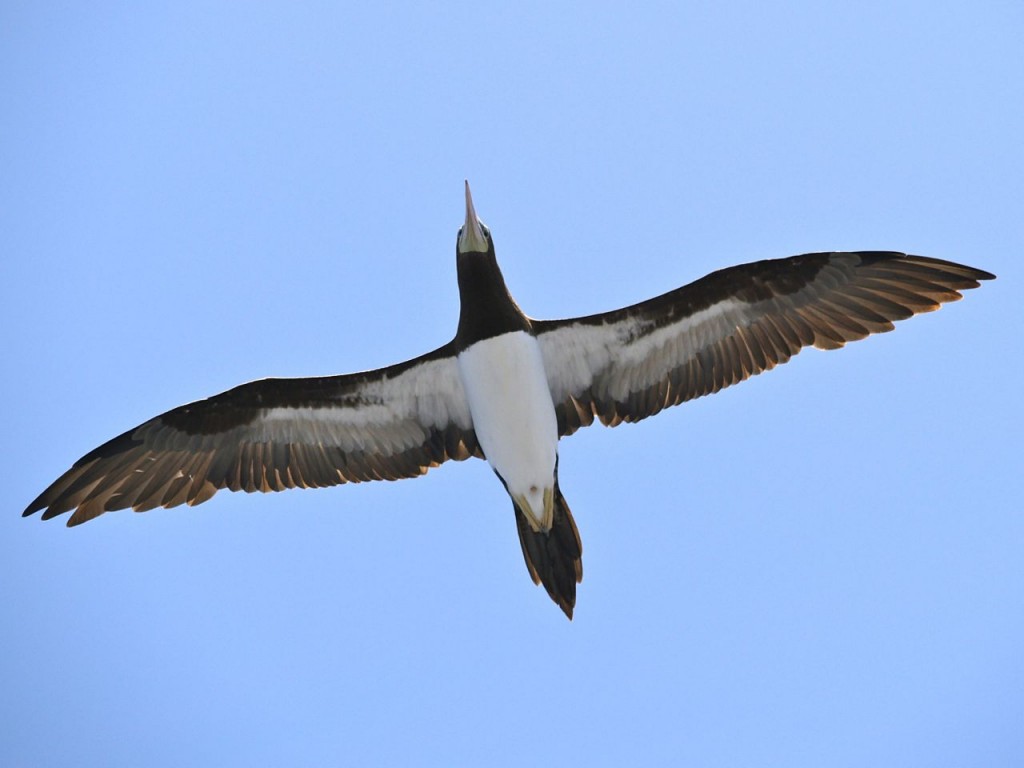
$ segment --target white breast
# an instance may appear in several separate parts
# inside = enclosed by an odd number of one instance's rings
[[[474,343],[458,356],[459,371],[467,397],[477,438],[490,464],[504,481],[510,494],[527,496],[534,511],[543,509],[543,490],[553,488],[558,439],[556,418],[539,345],[533,337],[521,330]]]

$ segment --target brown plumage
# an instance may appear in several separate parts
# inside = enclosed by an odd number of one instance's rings
[[[714,392],[788,361],[807,345],[830,351],[871,334],[892,331],[894,322],[935,309],[994,275],[947,261],[888,252],[819,253],[730,267],[647,301],[607,313],[563,320],[531,320],[519,310],[501,278],[489,232],[480,226],[474,239],[487,252],[459,252],[459,282],[463,309],[455,340],[419,358],[375,371],[312,379],[269,379],[242,385],[209,399],[181,406],[128,431],[85,455],[32,502],[24,515],[42,510],[44,520],[72,510],[69,527],[115,509],[140,510],[206,502],[220,489],[251,492],[415,477],[448,460],[483,458],[456,359],[474,344],[511,332],[534,337],[552,399],[559,438],[597,421],[608,426],[638,421],[679,403]],[[546,531],[514,504],[521,547],[530,574],[571,619],[582,571],[582,546],[575,522],[558,486],[555,472],[553,521]]]
[[[523,512],[514,504],[517,528],[522,551],[529,573],[535,584],[542,584],[551,598],[562,610],[568,618],[572,619],[576,598],[576,585],[582,581],[582,543],[573,517],[556,481],[554,495],[553,521],[550,531],[540,532],[533,530]]]

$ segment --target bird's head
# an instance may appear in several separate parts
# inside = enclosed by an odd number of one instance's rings
[[[492,247],[490,231],[477,216],[474,207],[468,182],[466,180],[465,187],[466,217],[465,222],[458,232],[457,245],[457,253],[461,255],[471,253],[488,253]]]

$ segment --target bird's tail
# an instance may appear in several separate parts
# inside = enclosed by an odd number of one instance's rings
[[[549,595],[571,620],[576,598],[576,584],[582,581],[582,546],[579,534],[570,509],[555,482],[552,525],[549,531],[535,531],[522,511],[514,505],[521,547],[528,570],[535,584],[543,584]]]

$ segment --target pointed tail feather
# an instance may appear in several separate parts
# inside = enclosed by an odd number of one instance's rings
[[[576,584],[582,581],[582,546],[576,525],[566,502],[556,484],[554,494],[553,517],[551,529],[546,532],[534,531],[523,512],[515,505],[516,522],[522,550],[526,564],[534,583],[543,585],[551,598],[571,620],[576,598]]]

